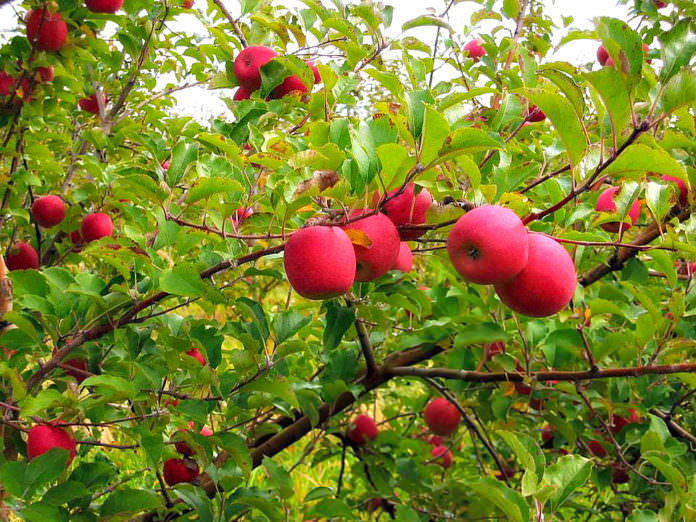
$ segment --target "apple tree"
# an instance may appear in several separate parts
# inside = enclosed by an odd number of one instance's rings
[[[177,0],[0,0],[0,14],[14,20],[0,47],[0,433],[0,515],[3,520],[455,520],[695,520],[696,252],[694,205],[696,134],[696,7],[691,0],[623,0],[629,20],[598,16],[592,30],[577,29],[570,17],[553,18],[542,0],[450,0],[395,27],[403,3],[372,0],[227,1]],[[185,116],[175,100],[187,94],[221,99],[217,114]],[[558,51],[581,40],[595,42],[596,61],[558,61]]]

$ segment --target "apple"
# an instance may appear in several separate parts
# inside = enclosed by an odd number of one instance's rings
[[[76,442],[73,436],[65,429],[58,426],[50,425],[38,425],[29,430],[27,441],[27,451],[28,459],[30,460],[43,454],[54,448],[62,448],[69,451],[69,456],[67,464],[69,466],[76,454]]]
[[[618,463],[614,463],[612,466],[612,476],[611,474],[613,484],[623,484],[629,482],[630,478],[628,473],[626,469],[622,465]]]
[[[354,248],[356,260],[356,271],[355,280],[362,282],[372,281],[387,273],[394,265],[399,255],[400,249],[399,233],[390,219],[382,213],[372,214],[371,208],[352,211],[349,218],[355,218],[361,216],[368,216],[344,225],[344,230],[355,230],[362,231],[372,244],[366,247],[355,243]]]
[[[85,0],[85,4],[88,9],[92,12],[97,13],[105,13],[112,14],[117,12],[121,8],[123,4],[123,0]]]
[[[546,119],[545,113],[539,108],[535,105],[531,105],[528,109],[524,119],[529,122],[540,122]]]
[[[376,438],[378,434],[378,428],[373,418],[364,414],[359,414],[351,422],[351,427],[347,433],[348,438],[357,445],[362,445]]]
[[[65,205],[62,199],[55,195],[48,195],[37,198],[33,203],[31,209],[31,213],[34,220],[41,226],[45,228],[50,228],[59,224],[64,220],[66,210]]]
[[[667,7],[668,3],[664,1],[660,0],[653,0],[653,2],[657,9],[661,9]]]
[[[72,243],[77,247],[78,247],[84,244],[85,242],[82,236],[80,229],[77,229],[70,232],[69,237]]]
[[[600,65],[604,66],[610,57],[606,48],[602,45],[601,44],[598,48],[596,53],[597,59]]]
[[[614,199],[616,195],[619,191],[621,187],[609,187],[601,193],[596,202],[595,209],[600,212],[615,212],[617,208]],[[631,224],[627,223],[614,222],[604,223],[601,226],[606,232],[617,233],[621,227],[625,231],[631,228]],[[628,213],[631,223],[634,225],[639,218],[641,209],[641,205],[638,199],[635,199]]]
[[[413,254],[406,242],[400,242],[399,252],[397,258],[392,269],[400,271],[407,273],[411,271],[413,266]]]
[[[263,46],[249,46],[242,50],[239,55],[235,58],[234,65],[234,73],[239,85],[251,92],[255,91],[261,87],[260,67],[272,60],[278,53],[269,47]]]
[[[273,99],[279,99],[291,93],[306,93],[308,90],[307,86],[301,81],[299,77],[295,75],[285,78],[283,82],[273,90],[270,96]]]
[[[444,441],[444,438],[438,435],[430,435],[426,440],[427,443],[434,446],[439,446],[443,445]]]
[[[554,434],[554,428],[547,424],[542,427],[542,439],[544,447],[549,447],[553,444]]]
[[[664,175],[660,178],[664,181],[673,183],[677,186],[679,193],[679,203],[682,205],[687,205],[688,201],[688,189],[685,182],[681,179],[673,176],[668,175]]]
[[[193,450],[190,445],[183,441],[176,441],[174,445],[176,450],[180,453],[188,457],[192,456],[195,452]],[[199,433],[203,436],[208,437],[213,435],[213,431],[209,427],[204,425],[201,429]],[[193,420],[188,423],[189,428],[193,429],[195,427]],[[177,430],[177,434],[185,431],[181,429]]]
[[[460,218],[450,232],[447,242],[447,248],[450,259],[456,270],[467,281],[480,284],[496,284],[508,281],[521,272],[528,263],[528,231],[520,219],[513,211],[499,205],[485,205],[471,210]]]
[[[426,406],[424,410],[424,418],[426,423],[432,432],[438,435],[445,436],[449,436],[457,431],[462,416],[456,406],[443,397],[438,397],[431,400]]]
[[[5,260],[8,270],[19,270],[38,269],[40,264],[38,253],[32,246],[24,242],[16,242],[11,248]]]
[[[75,378],[79,385],[89,376],[87,373],[83,373],[88,371],[86,360],[81,359],[71,359],[63,363],[68,366],[75,369],[74,370],[68,369],[64,369],[65,374]]]
[[[638,413],[634,408],[630,408],[628,411],[629,414],[627,418],[617,414],[612,414],[611,421],[609,426],[610,430],[613,434],[617,434],[621,432],[627,425],[640,422],[640,417]]]
[[[182,5],[182,7],[186,9],[190,9],[192,8],[194,4],[194,0],[183,0]]]
[[[574,293],[576,285],[576,273],[573,261],[565,248],[552,238],[543,234],[529,232],[529,249],[527,265],[519,274],[510,280],[495,286],[496,292],[503,302],[512,309],[527,316],[538,317],[550,316],[558,312],[568,304]]]
[[[98,212],[86,215],[83,219],[81,225],[81,233],[83,238],[86,242],[90,242],[98,240],[102,238],[112,236],[114,230],[113,223],[109,215]]]
[[[431,449],[431,455],[436,461],[440,466],[446,469],[450,467],[453,462],[453,458],[452,454],[450,450],[443,446],[436,446]]]
[[[99,105],[96,94],[93,94],[85,98],[81,98],[78,102],[79,107],[83,110],[90,113],[95,114],[99,114]],[[104,107],[107,102],[106,97],[102,92],[102,104]]]
[[[652,59],[648,58],[648,57],[650,50],[648,44],[644,43],[642,45],[643,52],[647,63],[650,64],[652,63]]]
[[[680,261],[678,260],[674,262],[674,266],[675,266],[679,275],[686,276],[690,277],[696,274],[696,262],[692,262]],[[670,312],[667,313],[670,314]]]
[[[322,81],[320,72],[317,66],[314,61],[307,61],[306,63],[308,67],[309,66],[313,73],[315,85],[321,83],[321,80]]]
[[[170,160],[168,159],[166,160],[164,160],[161,164],[161,168],[166,171],[170,168],[171,164]]]
[[[592,440],[587,441],[586,445],[590,452],[597,457],[602,458],[606,456],[607,452],[603,445],[599,441],[595,439],[590,439]]]
[[[432,203],[432,197],[426,189],[422,189],[416,196],[415,191],[415,184],[409,183],[405,188],[398,196],[392,197],[399,190],[396,189],[387,193],[387,198],[391,198],[382,205],[381,211],[389,217],[395,226],[424,224],[426,220],[426,213]],[[402,241],[409,241],[414,240],[422,236],[427,231],[414,229],[415,230],[400,230],[399,234]],[[376,206],[380,200],[380,195],[377,191],[373,196],[373,205]]]
[[[198,349],[199,348],[194,348],[186,352],[186,355],[190,356],[197,360],[202,366],[206,366],[207,362],[203,355]]]
[[[39,50],[51,52],[59,51],[66,42],[68,27],[61,14],[51,12],[45,8],[29,10],[26,16],[26,20],[27,36],[31,44]]]
[[[249,99],[251,95],[251,91],[247,90],[245,87],[241,86],[235,91],[233,98],[234,101],[238,101],[245,100]]]
[[[486,55],[487,53],[485,49],[481,44],[483,43],[482,40],[474,39],[466,44],[464,47],[464,51],[466,51],[471,58],[476,62],[478,62],[480,58]]]
[[[40,66],[42,67],[37,67],[36,71],[39,76],[40,82],[52,82],[54,78],[55,71],[53,66]]]
[[[294,232],[286,243],[284,251],[284,266],[287,278],[293,289],[305,298],[317,300],[327,299],[341,295],[349,291],[355,278],[356,268],[356,258],[352,242],[346,233],[339,227],[325,226],[310,226]]]
[[[247,219],[253,215],[253,209],[249,207],[238,207],[235,211],[231,217],[229,218],[234,226],[235,230],[244,223]]]
[[[199,468],[195,461],[188,459],[177,459],[173,458],[165,461],[163,468],[163,474],[165,482],[170,486],[180,483],[189,483],[194,481],[199,474]]]
[[[368,513],[372,513],[376,511],[382,506],[383,500],[382,498],[371,498],[366,504],[366,510]]]
[[[0,96],[10,96],[14,90],[16,81],[15,78],[8,74],[3,71],[0,71]]]
[[[498,355],[505,352],[505,342],[501,341],[495,341],[495,342],[484,345],[484,355],[485,361],[489,361]]]

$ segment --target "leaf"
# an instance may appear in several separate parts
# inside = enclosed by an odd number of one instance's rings
[[[108,517],[120,514],[132,514],[144,510],[152,510],[162,507],[162,501],[160,496],[151,491],[132,489],[122,489],[116,491],[109,496],[101,507],[100,513],[102,517]]]
[[[631,88],[639,81],[643,65],[644,55],[642,48],[642,40],[639,34],[629,27],[624,21],[608,17],[601,17],[596,20],[596,30],[598,35],[602,40],[604,46],[616,65],[612,70],[621,72],[627,79],[627,85]]]
[[[376,151],[382,168],[381,177],[388,191],[401,186],[404,182],[409,171],[415,164],[416,159],[409,155],[408,151],[403,145],[395,143],[388,143],[378,146]]]
[[[354,519],[354,512],[343,500],[331,498],[324,498],[319,503],[312,507],[309,511],[305,513],[305,519],[309,518],[320,517],[318,518],[332,519],[338,517],[344,520],[350,520]]]
[[[200,276],[197,269],[192,265],[188,263],[182,263],[176,265],[172,268],[165,270],[160,276],[160,288],[166,292],[175,295],[187,297],[201,297],[205,292],[205,285]]]
[[[651,181],[649,181],[646,186],[645,192],[646,200],[648,207],[657,221],[662,222],[672,206],[670,201],[674,193],[674,187]]]
[[[654,466],[675,488],[682,489],[686,489],[686,479],[680,470],[665,460],[661,454],[651,451],[642,455],[643,458]]]
[[[663,62],[663,66],[660,72],[660,79],[662,83],[667,83],[667,81],[679,72],[681,68],[687,65],[696,52],[696,36],[691,29],[691,20],[686,18],[679,21],[668,30],[664,32],[661,38],[661,58]]]
[[[661,109],[666,113],[670,113],[684,106],[693,105],[696,100],[696,72],[685,69],[674,77],[665,85],[661,100]]]
[[[265,457],[263,460],[263,465],[268,473],[271,484],[278,493],[280,497],[285,499],[294,496],[294,485],[290,474],[281,466],[273,461],[271,458]]]
[[[177,487],[172,490],[175,495],[194,508],[201,522],[212,522],[214,519],[214,510],[212,500],[208,498],[204,491],[190,484],[178,484]]]
[[[556,489],[550,498],[550,504],[553,512],[557,511],[560,507],[570,496],[573,492],[585,484],[591,473],[592,469],[592,461],[583,457],[575,455],[567,455],[561,457],[552,465],[547,468],[544,474],[543,483],[553,486]]]
[[[277,314],[273,322],[274,337],[276,345],[280,344],[291,337],[302,328],[311,322],[312,316],[310,315],[305,315],[295,310],[290,310]]]
[[[499,481],[491,477],[488,477],[469,483],[469,487],[478,495],[484,498],[492,503],[510,519],[517,522],[526,522],[530,520],[529,507],[523,497],[516,491],[506,486]]]
[[[414,138],[418,139],[420,137],[423,126],[425,107],[425,103],[432,104],[436,101],[428,90],[420,90],[407,93],[406,97],[408,110],[409,122],[409,129]]]
[[[186,202],[190,204],[195,203],[203,199],[206,199],[215,194],[224,193],[232,196],[237,195],[244,194],[244,188],[239,181],[229,178],[213,177],[211,178],[205,178],[200,180],[193,186],[189,190],[186,197]]]
[[[519,16],[520,10],[520,0],[504,0],[503,5],[503,12],[508,18],[515,19]]]
[[[651,172],[676,176],[684,179],[685,175],[684,168],[667,152],[660,148],[653,148],[647,145],[641,144],[632,144],[621,153],[605,170],[605,174],[619,175],[624,175],[633,172],[641,173],[646,172]]]
[[[49,291],[49,287],[47,278],[42,272],[35,270],[18,270],[9,272],[9,277],[12,282],[15,296],[34,295],[45,296]]]
[[[351,326],[355,320],[355,309],[344,307],[333,301],[326,303],[327,310],[326,319],[326,325],[323,337],[323,345],[326,350],[333,350],[338,347],[344,335]]]
[[[357,229],[353,228],[345,228],[344,231],[354,245],[361,246],[365,248],[369,248],[372,246],[372,242],[367,233],[362,230]]]
[[[539,477],[543,474],[544,470],[545,462],[544,454],[536,441],[527,435],[520,433],[515,433],[499,429],[498,433],[513,450],[518,459],[522,469],[533,472]]]
[[[170,187],[174,187],[180,182],[184,175],[188,165],[197,159],[198,155],[198,146],[184,141],[179,141],[172,150],[172,156],[169,168],[167,171],[167,179]]]
[[[68,480],[49,489],[43,496],[42,501],[49,504],[57,506],[70,502],[75,499],[87,496],[90,496],[90,491],[81,483],[74,480]]]
[[[469,127],[455,130],[445,139],[444,144],[439,153],[439,163],[455,158],[463,154],[469,154],[477,152],[495,149],[501,149],[504,147],[503,143],[482,130]]]
[[[630,120],[631,114],[631,107],[628,89],[626,85],[611,67],[605,67],[600,70],[587,73],[584,76],[597,91],[611,119],[614,136],[618,138],[624,128]]]
[[[430,26],[435,26],[446,29],[450,32],[454,32],[453,28],[445,21],[441,18],[433,15],[423,15],[417,17],[402,24],[402,32],[415,27]]]
[[[443,115],[430,106],[426,105],[419,161],[426,166],[428,164],[437,157],[438,153],[444,142],[450,130],[448,122]]]
[[[504,341],[509,338],[508,334],[496,323],[477,323],[467,325],[457,333],[455,340],[455,346],[458,347],[474,344],[490,343],[496,341]]]

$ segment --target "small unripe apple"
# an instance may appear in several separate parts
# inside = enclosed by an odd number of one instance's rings
[[[314,61],[307,61],[306,63],[311,69],[313,73],[315,85],[321,83],[321,80],[322,81],[320,72],[317,66]]]
[[[40,66],[36,70],[42,83],[51,82],[53,81],[55,73],[54,66]]]
[[[660,178],[664,181],[671,182],[677,186],[679,194],[679,203],[682,205],[686,205],[688,202],[688,189],[685,182],[681,179],[676,177],[667,175],[664,175]]]
[[[197,360],[202,366],[206,366],[207,362],[205,358],[202,353],[197,349],[199,348],[194,348],[186,352],[186,355],[190,356]]]
[[[76,454],[76,442],[73,436],[65,429],[58,426],[48,425],[38,425],[30,429],[27,440],[27,453],[29,460],[44,454],[54,448],[62,448],[69,451],[69,456],[67,464],[69,466]]]
[[[163,474],[165,482],[170,486],[180,483],[189,483],[194,481],[199,475],[199,467],[195,461],[188,459],[173,459],[166,460],[163,467]]]
[[[349,291],[355,278],[356,270],[356,259],[352,241],[340,227],[312,226],[295,231],[286,244],[284,251],[284,267],[289,283],[297,293],[308,299],[327,299],[341,295]]]
[[[37,49],[50,52],[59,51],[65,43],[68,29],[67,25],[60,13],[53,13],[45,8],[37,8],[29,11],[26,16],[27,36],[31,44],[35,45]]]
[[[123,0],[85,0],[85,4],[88,9],[92,12],[97,13],[103,13],[114,14],[121,8],[123,4]]]
[[[426,423],[432,432],[438,435],[445,436],[449,436],[457,430],[462,416],[456,406],[443,397],[438,397],[431,400],[426,406],[424,410],[424,418]]]
[[[351,426],[346,435],[357,445],[363,445],[371,440],[374,440],[378,434],[378,428],[373,418],[367,415],[361,414],[355,417],[351,422]]]
[[[81,98],[78,102],[78,104],[82,110],[94,114],[99,114],[99,105],[96,93],[85,98]],[[103,92],[101,97],[103,107],[107,103],[107,99]]]
[[[270,96],[273,99],[279,99],[291,93],[306,93],[308,90],[307,86],[301,81],[299,77],[295,75],[285,78],[283,82],[273,90]]]
[[[278,53],[271,48],[264,46],[250,46],[243,49],[235,59],[234,64],[234,73],[239,85],[245,87],[248,91],[252,92],[259,89],[261,85],[260,67],[272,60]]]
[[[362,282],[372,281],[387,273],[394,265],[399,254],[400,246],[399,233],[390,219],[382,213],[368,215],[374,211],[368,209],[354,210],[349,217],[354,218],[367,214],[367,217],[350,223],[344,226],[344,230],[357,230],[363,232],[371,243],[370,247],[354,244],[356,262],[356,271],[355,280]]]
[[[508,281],[524,270],[528,260],[528,232],[521,220],[513,211],[499,205],[485,205],[469,211],[458,220],[450,232],[447,242],[447,248],[450,259],[455,268],[467,281],[480,284],[496,284]]]
[[[481,57],[486,56],[487,52],[483,46],[480,44],[484,43],[479,39],[475,39],[467,43],[464,47],[464,51],[466,51],[471,58],[477,63]]]
[[[436,460],[437,464],[446,469],[452,465],[453,461],[453,456],[450,450],[443,446],[436,446],[431,449],[431,456]]]
[[[11,248],[5,260],[7,268],[10,270],[19,270],[38,269],[40,263],[37,251],[30,245],[24,242],[16,242]]]
[[[595,210],[602,212],[616,212],[617,207],[614,199],[621,187],[609,187],[601,193],[596,202]],[[627,223],[614,222],[602,223],[601,228],[608,232],[615,233],[619,232],[620,228],[625,231],[631,228],[631,224]],[[635,198],[628,213],[628,217],[633,225],[636,223],[640,216],[641,205],[639,200]]]
[[[535,233],[529,233],[529,241],[528,262],[524,269],[516,276],[509,281],[495,285],[496,292],[503,302],[512,309],[527,316],[542,317],[553,315],[567,306],[574,293],[576,285],[576,276],[575,267],[572,259],[564,247],[552,238],[543,234]]]
[[[59,224],[64,220],[66,211],[64,202],[60,197],[53,195],[48,195],[37,198],[32,205],[31,210],[33,219],[41,226],[45,228],[50,228]]]
[[[400,271],[407,273],[411,271],[413,266],[413,254],[411,250],[406,242],[401,242],[398,255],[395,263],[392,269]]]
[[[597,50],[596,56],[598,61],[600,65],[604,66],[610,57],[607,50],[606,49],[603,45],[600,45]]]
[[[381,211],[389,217],[395,226],[410,225],[419,225],[425,223],[427,211],[432,203],[432,197],[427,189],[423,189],[417,194],[415,194],[415,184],[409,183],[405,188],[398,196],[392,197],[398,190],[398,188],[387,193],[387,198],[391,198],[383,205]],[[402,241],[410,241],[418,238],[425,234],[426,230],[411,229],[413,230],[404,229],[398,231]],[[375,206],[379,203],[381,196],[377,191],[373,196],[373,205]]]
[[[526,121],[531,122],[540,122],[546,119],[545,113],[539,108],[535,105],[531,105],[528,110],[525,116]]]
[[[98,212],[89,214],[84,217],[81,224],[81,235],[85,241],[90,242],[98,240],[102,238],[112,236],[114,231],[113,222],[108,214]]]
[[[235,101],[240,101],[250,99],[251,93],[251,92],[241,85],[235,92],[233,99]]]

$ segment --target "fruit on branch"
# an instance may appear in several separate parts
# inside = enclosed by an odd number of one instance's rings
[[[199,468],[196,462],[190,459],[177,459],[173,458],[165,461],[163,468],[163,476],[166,483],[170,486],[180,483],[189,483],[194,481],[199,475]]]
[[[427,437],[426,442],[431,445],[436,446],[440,446],[444,444],[444,439],[442,436],[436,435],[431,435]]]
[[[435,460],[437,464],[446,469],[452,465],[453,461],[453,456],[450,450],[443,446],[436,446],[431,449],[431,455]]]
[[[355,278],[356,260],[353,244],[347,234],[340,227],[322,226],[312,226],[295,231],[286,244],[284,251],[284,267],[289,283],[296,292],[308,299],[327,299],[341,295],[349,291]]]
[[[381,206],[381,211],[389,217],[396,227],[407,225],[420,225],[425,223],[427,211],[432,203],[432,197],[427,189],[423,189],[417,194],[415,194],[415,183],[409,183],[399,195],[395,196],[399,189],[388,192],[386,197],[387,201]],[[425,234],[426,230],[412,229],[401,229],[399,234],[402,241],[410,241],[418,238]],[[381,197],[380,192],[376,192],[373,196],[373,204],[375,207],[380,203]]]
[[[351,426],[347,433],[348,438],[357,445],[362,445],[376,438],[378,434],[378,428],[373,418],[365,414],[358,414],[351,422]]]
[[[474,39],[466,44],[463,49],[475,62],[478,62],[481,57],[485,56],[488,53],[482,45],[482,40]]]
[[[543,234],[530,232],[529,239],[528,262],[524,269],[516,276],[510,280],[496,285],[495,290],[502,301],[512,309],[527,316],[538,317],[550,316],[558,312],[568,304],[574,293],[577,279],[573,260],[563,246],[552,238]]]
[[[174,444],[176,451],[188,457],[192,456],[195,453],[188,443],[178,440]],[[213,435],[213,431],[209,427],[204,425],[201,429],[199,433],[204,437],[208,437]],[[175,437],[181,433],[185,433],[186,430],[180,429],[175,433]],[[193,421],[190,421],[188,424],[189,428],[193,429],[195,425]]]
[[[123,4],[123,0],[85,0],[85,4],[88,9],[92,12],[97,13],[103,13],[114,14],[121,8]]]
[[[586,445],[589,451],[594,455],[600,458],[604,457],[608,454],[606,450],[599,440],[593,439],[587,441]]]
[[[613,463],[612,466],[612,474],[611,476],[613,484],[623,484],[629,482],[630,477],[626,469],[619,463]]]
[[[352,239],[351,231],[362,231],[362,239],[367,238],[369,245],[358,244],[356,240],[353,241],[356,261],[356,271],[355,280],[362,282],[372,281],[387,273],[394,265],[398,257],[400,249],[400,243],[398,231],[390,219],[382,213],[372,214],[372,209],[361,209],[351,212],[350,219],[362,216],[368,216],[343,226]]]
[[[65,429],[58,426],[50,425],[37,425],[29,430],[27,441],[27,453],[29,460],[44,454],[54,448],[62,448],[69,451],[69,457],[67,463],[68,467],[76,455],[76,442],[73,436]]]
[[[86,215],[83,219],[81,225],[81,233],[82,237],[86,242],[90,242],[98,240],[102,238],[112,236],[114,230],[113,223],[109,215],[98,212]]]
[[[432,432],[438,435],[445,436],[449,436],[457,431],[462,416],[456,406],[443,397],[438,397],[431,400],[426,406],[424,410],[424,418],[426,423]]]
[[[309,66],[313,73],[314,79],[314,85],[318,84],[322,81],[320,72],[315,62],[310,60],[306,62],[307,66]]]
[[[99,114],[99,105],[96,93],[85,98],[81,98],[78,102],[79,107],[83,110],[90,113],[95,114]],[[102,101],[102,105],[105,106],[107,102],[107,97],[103,92],[101,96]]]
[[[231,217],[229,218],[231,221],[235,230],[244,223],[247,219],[253,215],[253,209],[249,207],[238,207],[235,211]]]
[[[627,425],[640,422],[640,416],[635,408],[630,408],[628,417],[624,417],[620,415],[616,414],[612,414],[611,419],[609,426],[610,431],[614,434],[620,433]]]
[[[540,122],[546,119],[545,113],[539,108],[535,105],[531,105],[528,109],[525,115],[525,120],[529,122]]]
[[[673,176],[668,175],[664,175],[660,178],[664,181],[673,183],[677,186],[679,194],[679,203],[682,205],[686,205],[688,202],[688,189],[685,182],[681,179]]]
[[[368,513],[372,513],[376,511],[382,506],[383,500],[382,498],[372,498],[366,503],[366,507],[365,508]]]
[[[63,364],[73,369],[63,368],[66,375],[68,375],[76,379],[79,385],[89,376],[86,372],[87,372],[87,362],[83,359],[70,359]]]
[[[532,391],[532,387],[526,383],[522,381],[515,381],[514,386],[515,390],[521,395],[529,396]],[[524,374],[525,371],[520,362],[521,361],[516,361],[515,367],[517,372]]]
[[[508,281],[521,272],[527,264],[529,235],[526,228],[520,219],[513,211],[499,205],[485,205],[469,211],[458,220],[450,232],[447,242],[447,248],[450,259],[458,273],[467,281],[480,284],[496,284]]]
[[[554,438],[554,428],[547,424],[542,427],[542,434],[541,432],[542,439],[543,443],[541,447],[548,448],[552,447]]]
[[[33,203],[31,209],[31,213],[34,220],[41,226],[45,228],[50,228],[61,223],[64,220],[66,211],[64,202],[61,198],[55,195],[48,195],[37,198]]]
[[[484,360],[489,361],[498,355],[505,352],[505,342],[501,341],[495,341],[495,342],[484,345]]]
[[[43,83],[52,82],[55,74],[55,70],[53,66],[42,66],[35,69],[38,74],[38,80]]]
[[[689,262],[676,260],[673,265],[675,266],[679,275],[691,277],[696,273],[696,262]]]
[[[26,16],[26,26],[28,41],[39,50],[51,52],[59,51],[66,42],[68,27],[61,14],[52,12],[45,8],[37,8],[29,11]]]
[[[16,242],[11,248],[5,260],[7,268],[10,270],[19,270],[38,269],[40,263],[37,251],[30,245],[24,242]]]
[[[197,360],[202,366],[206,366],[207,362],[205,358],[198,348],[194,348],[184,353],[189,356]]]
[[[182,5],[182,7],[186,9],[190,9],[192,8],[194,4],[194,0],[183,0]]]
[[[617,233],[620,228],[625,231],[629,229],[631,225],[636,223],[640,215],[641,205],[639,200],[635,198],[628,213],[631,223],[611,222],[601,224],[601,228],[610,233]],[[601,193],[596,202],[595,209],[600,212],[616,212],[617,208],[614,200],[621,187],[609,187]]]
[[[306,93],[308,90],[307,86],[301,81],[299,77],[295,75],[291,75],[283,80],[283,82],[273,90],[270,96],[271,99],[279,99],[291,93]]]
[[[413,254],[411,250],[406,242],[400,242],[399,252],[396,261],[391,269],[401,271],[407,273],[411,271],[413,266]]]
[[[272,60],[278,53],[269,47],[263,46],[249,46],[242,50],[235,59],[234,64],[234,73],[239,85],[252,92],[260,88],[261,84],[260,67]]]
[[[0,96],[10,96],[14,90],[15,82],[16,82],[15,78],[8,74],[3,71],[0,71]]]
[[[249,99],[251,96],[251,92],[241,85],[235,92],[233,99],[235,101],[240,101]]]
[[[653,2],[657,9],[661,9],[667,7],[668,3],[664,1],[660,0],[653,0]]]
[[[596,56],[598,61],[600,65],[604,66],[610,57],[608,52],[604,46],[600,45],[597,50]]]
[[[170,168],[171,164],[170,160],[168,159],[166,160],[164,160],[161,164],[161,168],[166,171]]]

